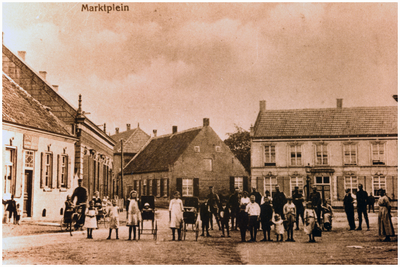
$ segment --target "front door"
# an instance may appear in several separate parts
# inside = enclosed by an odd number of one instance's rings
[[[24,209],[23,212],[25,217],[31,217],[32,215],[32,177],[33,171],[31,170],[25,170],[25,174],[24,199],[24,206],[23,204]]]
[[[320,194],[321,196],[321,205],[325,199],[326,200],[330,199],[331,195],[330,197],[330,176],[316,176],[315,179],[315,184],[317,188],[317,190]]]

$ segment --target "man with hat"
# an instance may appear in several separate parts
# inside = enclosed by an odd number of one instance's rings
[[[313,207],[315,211],[317,218],[318,224],[321,224],[321,196],[319,192],[318,193],[317,188],[314,184],[312,187],[313,192],[311,192],[310,196],[310,200]]]
[[[292,195],[293,199],[293,202],[296,208],[296,230],[299,230],[299,216],[302,220],[303,226],[304,224],[304,211],[303,200],[304,202],[303,195],[299,191],[299,187],[297,186],[295,186],[294,191]]]
[[[219,216],[218,212],[220,205],[220,200],[218,194],[215,194],[214,191],[214,187],[210,185],[209,190],[210,188],[210,192],[207,196],[209,205],[211,210],[210,221],[211,230],[213,230],[213,215],[214,215],[218,225],[219,230],[221,230]]]
[[[236,186],[235,191],[229,198],[228,204],[231,211],[231,227],[232,232],[233,230],[237,231],[237,214],[238,214],[240,210],[239,207],[239,188],[237,187]]]
[[[77,221],[77,225],[75,225],[75,228],[77,228],[83,225],[85,221],[86,204],[87,204],[88,193],[86,188],[82,186],[83,182],[83,179],[79,178],[78,181],[78,187],[75,188],[71,198],[73,203],[76,197],[76,200],[77,198],[75,205],[81,205],[82,209],[82,213],[80,217],[79,221]]]
[[[367,210],[368,198],[368,194],[367,192],[363,190],[363,186],[364,185],[360,184],[358,186],[359,191],[358,189],[356,196],[357,202],[357,208],[359,223],[358,228],[355,230],[362,230],[362,216],[364,213],[365,222],[366,220],[367,230],[369,230],[369,222]]]
[[[273,200],[272,202],[275,213],[280,215],[282,219],[284,216],[283,211],[283,207],[286,203],[287,202],[286,197],[284,193],[280,191],[280,189],[279,185],[276,185],[275,189],[277,190],[273,196]]]
[[[347,218],[350,228],[349,230],[355,230],[354,211],[354,206],[353,204],[354,200],[351,194],[351,190],[349,189],[347,189],[345,190],[346,194],[344,198],[343,203]]]

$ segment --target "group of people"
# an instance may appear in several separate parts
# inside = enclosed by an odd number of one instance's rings
[[[352,193],[350,189],[346,189],[346,194],[344,198],[343,203],[350,229],[348,230],[362,230],[363,215],[365,220],[367,228],[367,232],[369,229],[369,222],[367,210],[367,205],[371,210],[371,204],[373,212],[374,212],[373,206],[375,202],[375,198],[373,202],[371,198],[374,198],[371,193],[369,197],[367,192],[363,190],[363,184],[358,184],[358,190],[356,194],[356,199],[353,197]],[[390,237],[394,235],[394,231],[393,226],[391,219],[391,209],[390,200],[386,193],[384,189],[379,189],[378,192],[379,196],[380,196],[377,203],[379,208],[378,220],[379,236],[386,238],[383,241],[387,242],[390,241]],[[356,203],[358,218],[358,227],[356,228],[354,216],[354,205],[355,199]]]
[[[20,224],[21,215],[22,213],[22,209],[20,208],[20,204],[15,202],[14,197],[14,195],[11,195],[11,198],[8,200],[2,200],[2,203],[5,207],[6,212],[8,212],[8,217],[7,223],[11,223],[11,219],[13,222],[13,224],[18,225]]]

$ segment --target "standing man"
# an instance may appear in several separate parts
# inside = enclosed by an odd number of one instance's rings
[[[229,207],[231,210],[231,230],[233,231],[237,231],[237,215],[239,212],[239,188],[237,187],[236,186],[235,191],[230,197],[228,203]]]
[[[299,216],[302,220],[302,224],[304,225],[304,211],[303,200],[304,202],[303,196],[299,191],[299,189],[297,185],[294,189],[293,198],[293,202],[296,208],[296,226],[297,226],[295,230],[299,230]]]
[[[258,222],[260,218],[260,214],[261,212],[260,207],[255,201],[255,196],[253,195],[251,195],[250,199],[250,203],[246,206],[246,210],[244,210],[248,213],[249,217],[249,226],[251,238],[248,242],[256,242],[256,238],[258,226]]]
[[[372,211],[371,210],[371,208],[374,214],[374,208],[375,198],[372,194],[372,192],[371,192],[369,197],[368,198],[368,212]]]
[[[351,197],[351,193],[350,189],[346,189],[346,194],[344,198],[343,203],[347,218],[350,228],[349,230],[355,230],[354,211],[354,206],[353,204],[354,200],[352,196]]]
[[[321,197],[319,192],[317,192],[317,188],[314,184],[312,188],[313,190],[314,191],[310,194],[310,198],[311,204],[312,204],[316,214],[317,218],[318,224],[321,224],[321,209],[322,211],[321,204]]]
[[[260,193],[256,191],[256,189],[254,186],[252,189],[251,195],[250,193],[250,198],[253,194],[255,197],[255,201],[259,206],[261,203],[261,201],[262,197]]]
[[[283,217],[284,219],[283,211],[283,207],[286,203],[286,197],[284,193],[282,192],[280,192],[280,188],[279,185],[276,185],[275,189],[276,189],[275,195],[273,196],[273,200],[272,202],[274,210],[275,213],[280,215],[282,219]]]
[[[76,205],[81,205],[82,207],[82,213],[80,219],[75,226],[75,228],[78,228],[84,224],[85,220],[86,205],[87,203],[88,193],[86,188],[82,186],[83,180],[84,179],[79,178],[78,181],[78,187],[74,189],[74,191],[71,198],[73,203],[76,197],[77,201],[76,199]]]
[[[221,230],[219,217],[218,212],[220,205],[220,200],[218,194],[215,194],[214,191],[214,187],[210,185],[209,190],[210,188],[210,192],[207,196],[211,211],[210,220],[211,230],[213,230],[213,214],[217,222],[219,229],[220,230]]]
[[[359,191],[358,189],[356,197],[357,201],[357,209],[359,221],[359,225],[357,229],[355,230],[362,230],[362,214],[364,214],[364,216],[367,226],[367,230],[369,230],[369,223],[367,211],[368,196],[367,192],[363,190],[363,186],[364,185],[360,184],[358,186]]]

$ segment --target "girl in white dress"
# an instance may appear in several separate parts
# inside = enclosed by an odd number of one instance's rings
[[[129,226],[129,236],[128,240],[131,240],[131,235],[132,231],[134,233],[133,240],[137,239],[136,238],[136,228],[141,220],[141,215],[137,199],[137,192],[133,189],[130,193],[130,199],[128,211],[128,219],[126,225]]]
[[[309,234],[309,242],[315,242],[314,236],[313,233],[312,234],[316,221],[316,215],[315,211],[311,202],[307,202],[306,207],[304,214],[305,224],[304,231],[308,236]]]
[[[112,202],[112,208],[111,206],[108,210],[108,215],[110,219],[109,234],[108,238],[106,239],[111,239],[112,228],[113,229],[115,229],[116,233],[116,239],[120,239],[118,237],[119,219],[119,208],[115,199],[113,199]]]
[[[90,205],[86,212],[85,217],[85,223],[84,225],[87,229],[87,238],[92,239],[92,231],[97,228],[97,221],[96,216],[98,213],[97,214],[97,210],[95,207],[95,203],[93,200],[89,202],[89,206]]]
[[[275,226],[275,233],[277,237],[277,241],[283,241],[283,236],[285,231],[282,218],[281,218],[279,214],[275,214],[273,220],[272,218],[272,222]]]
[[[169,213],[170,227],[172,230],[173,239],[171,240],[175,240],[175,229],[178,229],[178,240],[181,240],[181,231],[183,220],[183,213],[184,209],[183,208],[183,204],[181,199],[179,199],[180,195],[180,194],[177,190],[174,194],[175,199],[171,199],[169,207]]]

